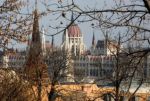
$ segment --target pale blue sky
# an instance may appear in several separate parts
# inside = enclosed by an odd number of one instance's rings
[[[54,15],[52,14],[50,14],[45,17],[42,17],[40,20],[40,26],[44,26],[45,30],[46,30],[46,34],[50,34],[48,35],[54,34],[58,31],[56,30],[50,29],[49,25],[53,26],[55,27],[60,25],[60,20],[62,23],[63,21],[63,25],[61,25],[61,26],[67,26],[65,25],[69,24],[69,21],[65,21],[67,20],[65,19],[61,17],[61,18],[56,20],[56,16],[57,17],[62,14],[60,13]],[[82,23],[78,24],[80,28],[84,38],[84,42],[87,48],[90,47],[93,34],[93,29],[91,27],[91,23],[93,22],[89,22],[87,23]],[[103,0],[74,0],[75,4],[79,5],[79,7],[85,10],[86,9],[93,8],[91,9],[95,8],[99,8],[103,7]],[[60,34],[55,36],[55,43],[56,45],[60,45],[62,42],[62,33]],[[32,0],[25,0],[30,2],[29,5],[28,10],[29,8],[29,13],[33,13],[32,12],[34,9],[34,2],[36,1]],[[98,30],[96,30],[94,31],[96,38],[96,40],[101,39],[103,38],[100,33],[102,33]],[[45,10],[44,6],[40,3],[38,3],[38,8],[40,12],[45,11]],[[57,3],[57,0],[43,0],[47,2],[47,4],[51,4]],[[25,48],[25,45],[20,43],[18,44],[16,44],[15,47],[21,48]],[[62,0],[63,4],[66,5],[72,1],[70,0]],[[50,9],[55,10],[56,8],[56,6],[55,5],[51,5],[50,8]],[[51,37],[50,36],[46,36],[46,40],[47,40],[51,41]],[[71,13],[70,11],[67,15],[67,18],[70,19]],[[27,13],[27,8],[22,10],[24,11],[23,12]],[[37,0],[41,2],[42,0],[41,0]],[[82,18],[78,18],[81,20],[82,20]],[[74,23],[78,23],[77,21]]]
[[[84,42],[88,49],[89,46],[90,47],[92,40],[93,29],[91,27],[91,22],[87,22],[89,23],[81,23],[77,25],[79,25],[84,38]],[[79,5],[80,7],[80,8],[84,9],[95,8],[102,8],[104,4],[103,5],[103,0],[74,0],[75,4]],[[66,26],[69,22],[70,21],[65,21],[65,19],[61,18],[62,19],[55,21],[54,19],[52,22],[52,20],[48,22],[47,21],[48,18],[44,18],[46,19],[42,19],[42,24],[46,26],[45,27],[47,30],[47,26],[50,24],[52,26],[59,26],[61,20],[64,24],[64,27],[66,23]],[[62,40],[61,36],[62,38],[62,34],[58,35],[55,38],[55,44],[60,45],[62,41],[61,38]],[[100,34],[101,32],[97,30],[94,31],[97,41],[98,39],[102,39],[102,35]],[[64,3],[65,5],[68,1],[72,1],[70,0],[62,0]],[[48,34],[52,34],[51,31],[52,33],[51,28],[48,32]],[[52,15],[48,17],[53,17],[52,19],[56,17],[57,16],[52,16]],[[70,20],[70,17],[71,11],[69,15],[68,13],[68,17]],[[82,18],[78,18],[81,20],[82,20]],[[78,23],[77,21],[74,23]]]
[[[101,9],[107,9],[113,7],[114,1],[112,0],[74,0],[75,4],[76,4],[81,8],[84,10]],[[61,13],[53,14],[53,13],[46,16],[47,17],[42,17],[40,20],[40,26],[44,26],[44,27],[46,30],[46,34],[54,34],[58,31],[50,29],[49,25],[56,27],[57,26],[66,26],[69,22],[70,21],[66,21],[64,18],[60,17],[62,18],[56,20],[57,17],[61,15]],[[84,23],[79,23],[80,28],[84,38],[84,42],[87,48],[89,48],[91,45],[93,33],[93,28],[91,26],[92,23],[97,23],[95,22],[88,22]],[[54,4],[50,6],[51,11],[56,9],[55,3],[58,4],[57,1],[58,0],[38,0],[39,2],[44,1],[48,3],[46,4]],[[94,29],[94,32],[96,37],[95,39],[97,40],[102,39],[104,38],[100,29]],[[62,41],[62,33],[55,37],[55,43],[56,45],[60,45]],[[29,5],[30,5],[29,8],[31,14],[34,8],[34,0],[26,0],[30,2]],[[45,9],[41,3],[38,3],[38,7],[39,11],[44,11]],[[62,0],[63,4],[65,5],[70,2],[72,1],[70,0]],[[67,12],[67,18],[70,19],[71,13],[70,11],[68,14]],[[46,35],[46,40],[50,40],[51,42],[51,37],[47,36]],[[25,48],[24,45],[18,45],[17,43],[17,47],[21,47]],[[85,19],[86,18],[80,17],[79,20]],[[63,25],[60,25],[60,21],[63,22]],[[23,12],[25,12],[27,11],[25,8]],[[78,21],[75,22],[78,23]]]

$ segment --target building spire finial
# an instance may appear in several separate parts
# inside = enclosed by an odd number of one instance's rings
[[[92,46],[95,47],[95,35],[93,30],[93,35],[92,42]]]
[[[105,39],[107,43],[108,41],[108,32],[106,30],[106,34]]]
[[[51,43],[53,49],[54,46],[54,35],[52,35],[52,40]]]
[[[37,0],[35,0],[35,10],[37,10]]]
[[[74,12],[72,10],[71,20],[73,23],[74,19]]]

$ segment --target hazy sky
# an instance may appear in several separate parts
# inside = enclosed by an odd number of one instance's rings
[[[82,23],[80,23],[77,21],[74,23],[78,23],[78,24],[80,28],[84,38],[84,42],[88,49],[88,47],[90,47],[92,41],[93,31],[92,27],[91,26],[92,22]],[[102,0],[74,0],[75,4],[79,5],[80,7],[81,8],[87,10],[85,9],[93,8],[91,9],[98,8],[102,8],[104,5],[104,1]],[[48,34],[52,34],[52,29],[50,29],[48,27],[49,23],[51,26],[59,26],[61,20],[63,23],[65,27],[65,23],[66,25],[70,22],[68,21],[64,21],[66,20],[62,18],[62,19],[56,21],[54,20],[48,21],[48,18],[43,18],[45,19],[41,19],[43,20],[41,21],[44,26],[45,24],[45,28],[50,30],[48,30]],[[96,35],[96,40],[100,39],[104,38],[103,37],[100,30],[98,30],[94,29],[95,37]],[[61,38],[62,40],[61,36],[62,38],[62,34],[58,35],[55,38],[55,44],[60,45],[62,41]],[[53,15],[47,17],[51,17],[52,20],[54,18],[57,17],[57,15],[53,16]],[[72,0],[61,0],[65,3],[64,4]],[[69,20],[70,18],[71,14],[71,12],[68,16]],[[79,18],[79,20],[82,20],[82,18]],[[48,39],[50,39],[49,36]],[[111,0],[107,0],[109,1]]]
[[[61,12],[60,12],[56,14],[50,14],[45,17],[42,17],[40,20],[40,26],[44,26],[45,30],[46,30],[46,34],[52,35],[50,34],[54,34],[59,30],[54,30],[49,27],[49,25],[54,27],[59,26],[66,26],[69,22],[70,21],[66,21],[64,18],[60,17],[62,18],[56,20],[57,17],[61,15]],[[89,48],[91,45],[92,40],[93,32],[95,33],[96,40],[102,39],[104,38],[100,29],[93,29],[91,26],[92,23],[96,23],[97,22],[92,22],[80,23],[77,21],[74,23],[78,23],[78,24],[80,28],[84,38],[84,42],[87,48]],[[97,9],[107,9],[112,7],[113,5],[113,0],[74,0],[75,4],[76,4],[81,8],[84,10]],[[55,4],[57,4],[57,0],[38,0],[38,2],[44,1],[48,3],[46,4],[53,4],[50,7],[51,10],[55,10],[57,8]],[[60,45],[62,42],[62,33],[56,36],[55,37],[55,43],[56,45]],[[28,8],[31,14],[34,8],[34,0],[26,0],[30,2],[29,4],[30,6]],[[40,3],[38,3],[38,8],[40,12],[44,11],[45,10],[44,6]],[[63,4],[65,4],[65,5],[69,2],[71,2],[71,0],[62,0]],[[70,11],[67,15],[67,18],[70,19],[71,13]],[[46,35],[46,40],[47,40],[51,41],[51,37],[47,36]],[[18,45],[17,43],[17,47],[22,48],[22,47],[25,48],[25,46],[23,45]],[[85,19],[82,17],[78,19],[80,20]],[[60,21],[63,22],[63,25],[60,25]],[[25,8],[23,12],[25,12],[28,10],[26,9]]]

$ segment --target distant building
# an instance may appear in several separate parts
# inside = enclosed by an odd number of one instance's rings
[[[71,63],[71,73],[68,73],[67,77],[71,76],[70,77],[74,78],[74,81],[76,81],[90,83],[96,82],[99,83],[99,79],[105,78],[108,77],[114,77],[115,71],[116,60],[114,56],[117,52],[118,47],[120,50],[119,49],[120,54],[122,54],[123,47],[118,45],[117,41],[113,40],[111,40],[106,34],[106,38],[103,40],[98,40],[96,44],[94,33],[91,42],[91,48],[88,50],[85,49],[85,46],[83,40],[83,35],[78,25],[74,23],[68,27],[65,31],[63,35],[62,43],[60,47],[57,47],[58,49],[63,51],[67,51],[68,53],[66,57],[67,59],[69,56],[71,62],[66,62],[65,66],[69,64],[67,63]],[[52,40],[52,43],[45,41],[44,31],[44,29],[40,35],[38,32],[38,39],[40,39],[36,41],[39,43],[35,43],[36,40],[33,38],[31,42],[29,40],[27,49],[24,51],[16,51],[5,54],[0,53],[3,57],[1,55],[0,62],[2,65],[3,63],[3,67],[8,68],[15,68],[19,69],[23,67],[25,64],[27,60],[27,54],[34,54],[36,53],[31,52],[31,48],[34,49],[38,47],[40,47],[40,49],[42,53],[40,58],[45,58],[44,60],[48,67],[49,73],[50,75],[51,68],[50,63],[51,65],[51,60],[48,60],[48,58],[46,58],[48,51],[55,51],[56,47],[54,45]],[[143,58],[143,63],[139,66],[144,67],[137,70],[141,72],[136,72],[136,78],[141,77],[149,78],[150,76],[150,55],[148,54],[147,56]],[[122,56],[122,63],[124,64],[129,60],[127,56]],[[74,82],[72,79],[66,78],[66,81]],[[33,46],[34,43],[37,47]],[[34,37],[37,37],[36,34]],[[34,58],[36,58],[35,55]],[[28,62],[30,62],[29,59]],[[127,70],[130,71],[132,70]]]
[[[102,78],[106,78],[106,76],[111,76],[111,77],[113,76],[114,66],[115,66],[114,61],[115,61],[113,56],[107,56],[103,55],[99,56],[91,55],[87,55],[85,56],[80,56],[80,57],[75,59],[74,62],[75,76],[76,78],[81,80],[81,82],[92,82],[90,83],[97,81]]]
[[[116,54],[116,45],[117,45],[115,41],[109,43],[107,38],[104,40],[98,40],[97,45],[96,43],[94,34],[93,33],[92,44],[91,48],[88,52],[85,48],[85,46],[83,42],[83,36],[81,31],[78,25],[74,23],[67,29],[66,29],[63,35],[63,38],[61,47],[62,49],[67,51],[72,54],[73,63],[74,75],[75,81],[86,82],[91,82],[91,83],[98,79],[108,75],[112,75],[113,73],[114,63],[113,54]]]
[[[101,55],[115,55],[117,51],[117,48],[121,47],[122,49],[122,46],[118,46],[117,43],[118,42],[114,40],[110,40],[107,35],[106,38],[103,40],[98,40],[96,45],[95,41],[95,37],[93,33],[92,45],[90,50],[92,55],[98,55],[96,56]]]
[[[73,23],[70,27],[69,25],[69,28],[65,30],[65,31],[63,35],[62,43],[61,48],[68,51],[74,56],[78,56],[84,53],[85,49],[85,46],[83,40],[83,36],[79,27],[77,24]]]
[[[17,51],[18,52],[14,51],[12,52],[10,52],[3,56],[5,57],[3,58],[4,60],[3,64],[4,62],[4,67],[7,68],[21,69],[24,69],[21,67],[23,67],[26,60],[26,52],[24,51],[19,52]]]

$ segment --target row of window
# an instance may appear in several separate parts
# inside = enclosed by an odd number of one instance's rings
[[[98,76],[98,69],[90,69],[90,76]]]
[[[24,60],[27,59],[23,56],[9,56],[9,59],[12,60]]]
[[[77,67],[88,67],[88,63],[75,63],[74,66]]]
[[[108,67],[112,67],[113,69],[114,65],[115,64],[109,63],[111,64],[105,63],[106,64],[94,63],[89,63],[91,64],[87,63],[75,63],[74,66],[77,67],[89,67],[87,66],[94,67],[104,67],[104,68]]]
[[[98,76],[99,73],[99,76],[108,76],[112,75],[113,71],[114,70],[109,69],[105,70],[91,69],[90,70],[90,76]]]
[[[114,65],[115,64],[110,64],[106,63],[108,64],[102,64],[102,67],[106,68],[107,67],[112,67],[113,69]]]
[[[8,65],[8,66],[12,67],[10,66],[20,66],[24,65],[24,62],[9,62]]]

